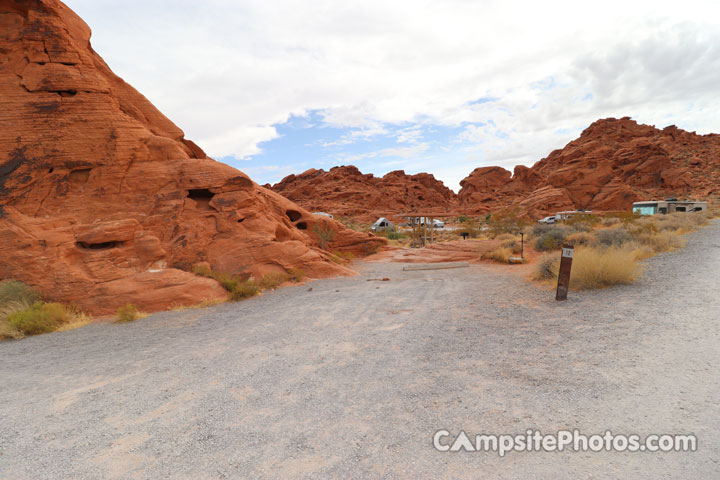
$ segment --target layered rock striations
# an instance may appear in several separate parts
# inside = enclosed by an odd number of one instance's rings
[[[298,175],[290,175],[270,188],[312,211],[323,211],[336,215],[371,221],[380,216],[389,216],[408,212],[432,210],[440,213],[449,212],[455,207],[456,194],[431,174],[423,173],[408,176],[404,171],[393,171],[382,177],[376,177],[371,174],[363,174],[354,166],[333,167],[328,171],[312,169]]]
[[[462,181],[458,198],[459,210],[475,213],[485,213],[503,208],[515,208],[532,218],[563,210],[575,209],[596,210],[628,210],[634,201],[670,197],[705,199],[720,196],[720,134],[699,135],[671,126],[661,130],[651,126],[639,124],[627,117],[619,119],[610,118],[596,121],[582,132],[581,136],[530,167],[517,166],[512,174],[501,167],[485,167],[476,169]]]
[[[310,277],[350,274],[351,270],[330,261],[326,250],[371,251],[384,241],[346,229],[341,224],[312,214],[279,194],[259,186],[240,171],[211,159],[143,96],[117,76],[91,48],[89,27],[64,4],[56,0],[0,0],[0,278],[16,278],[39,288],[49,298],[75,304],[93,313],[108,313],[129,302],[146,309],[159,309],[225,297],[225,291],[214,281],[188,273],[194,264],[208,261],[215,270],[256,276],[300,268]]]

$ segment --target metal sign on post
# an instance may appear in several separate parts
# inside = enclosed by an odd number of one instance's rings
[[[562,245],[562,253],[560,267],[558,277],[558,281],[556,295],[556,300],[559,301],[567,300],[567,295],[570,282],[570,276],[574,251],[574,245]]]

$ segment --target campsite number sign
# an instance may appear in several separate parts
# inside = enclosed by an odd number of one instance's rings
[[[563,245],[562,248],[561,262],[558,277],[558,281],[556,293],[556,300],[560,301],[567,300],[567,296],[570,280],[570,276],[574,249],[573,245]]]

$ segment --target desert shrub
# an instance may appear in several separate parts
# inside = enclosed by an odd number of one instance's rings
[[[535,239],[535,249],[539,251],[546,251],[560,248],[568,233],[566,228],[554,226],[554,227],[547,230]]]
[[[571,234],[566,237],[564,241],[575,246],[587,246],[594,242],[595,238],[592,234],[585,232],[577,232]]]
[[[229,292],[233,301],[237,301],[257,295],[261,289],[261,285],[251,279],[249,279],[242,275],[235,275],[224,272],[218,272],[213,270],[201,269],[197,270],[193,269],[196,274],[215,279],[223,288]],[[270,278],[266,281],[269,286],[278,279]]]
[[[211,268],[206,265],[200,264],[193,266],[192,271],[194,273],[201,276],[208,277],[212,278],[212,272]]]
[[[621,227],[608,229],[600,229],[595,232],[595,245],[601,247],[620,247],[631,240],[631,238],[627,231]]]
[[[619,218],[615,217],[606,217],[601,222],[603,226],[614,226],[620,223],[621,222]]]
[[[305,277],[306,275],[304,270],[297,268],[292,268],[288,270],[288,276],[290,281],[296,283],[302,281]]]
[[[559,270],[559,260],[558,255],[544,254],[537,262],[534,278],[537,280],[547,280],[556,278]]]
[[[0,282],[0,305],[6,304],[12,302],[22,302],[31,305],[40,299],[40,294],[26,284],[22,282],[11,280],[4,280]]]
[[[317,238],[319,245],[323,250],[327,250],[329,245],[332,241],[334,237],[335,231],[329,226],[321,224],[318,224],[314,226],[313,230]]]
[[[17,339],[23,338],[23,333],[10,325],[8,320],[11,315],[15,313],[24,311],[30,308],[32,304],[21,301],[10,301],[0,305],[0,340],[12,338]]]
[[[64,323],[68,320],[68,315],[64,306],[56,303],[48,303],[36,302],[23,310],[19,310],[9,315],[7,319],[8,326],[24,335],[33,335],[52,332],[56,330]]]
[[[378,252],[379,246],[378,244],[368,242],[364,242],[362,246],[363,253],[365,256],[369,256],[374,254]]]
[[[639,213],[630,211],[618,211],[616,212],[607,212],[603,221],[604,224],[606,222],[623,223],[625,224],[634,222],[642,217]],[[614,218],[616,220],[610,220]]]
[[[690,212],[688,213],[673,213],[665,215],[657,215],[653,217],[659,231],[680,231],[687,232],[695,230],[708,221],[704,215],[697,215],[701,212]]]
[[[564,223],[572,229],[572,230],[586,232],[591,230],[602,221],[602,218],[597,215],[588,213],[586,214],[579,214],[570,216]]]
[[[498,240],[502,242],[510,240],[515,240],[517,239],[517,235],[509,234],[510,233],[505,233],[495,237],[496,240]]]
[[[143,315],[134,304],[126,304],[118,309],[116,319],[116,323],[128,323],[133,322],[143,317]]]
[[[264,275],[260,281],[259,285],[261,289],[266,290],[273,290],[279,287],[283,283],[289,280],[288,274],[282,273],[269,273]]]
[[[260,292],[260,286],[256,282],[251,279],[246,280],[238,282],[230,293],[233,301],[238,301],[255,296]]]
[[[334,255],[342,259],[347,261],[351,261],[354,260],[355,256],[352,252],[346,251],[347,252],[339,251],[334,251],[333,254]]]
[[[464,218],[459,228],[454,232],[459,236],[465,233],[471,238],[476,238],[481,235],[482,231],[480,223],[477,219],[470,217],[462,216],[458,218]]]
[[[521,252],[521,244],[518,240],[512,239],[508,240],[504,240],[506,241],[501,242],[500,247],[510,249],[513,254],[516,254]]]
[[[521,216],[520,212],[516,209],[507,209],[491,214],[488,220],[489,229],[492,235],[497,236],[506,233],[511,233],[516,234],[529,224],[529,221],[525,218]]]
[[[571,274],[570,287],[577,290],[602,288],[618,284],[629,284],[634,282],[640,273],[641,269],[631,248],[595,248],[591,247],[576,249],[574,256]]]
[[[643,233],[635,236],[635,242],[650,249],[655,253],[660,253],[673,250],[682,247],[684,244],[684,240],[677,235],[667,231],[654,233]]]
[[[512,249],[500,247],[493,250],[482,255],[482,259],[487,259],[502,263],[509,263],[509,259],[512,255]]]

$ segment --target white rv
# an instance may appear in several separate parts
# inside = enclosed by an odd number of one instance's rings
[[[673,213],[674,212],[694,212],[707,210],[707,202],[688,201],[673,199],[668,199],[664,201],[648,201],[634,202],[632,211],[644,216],[649,215]]]

